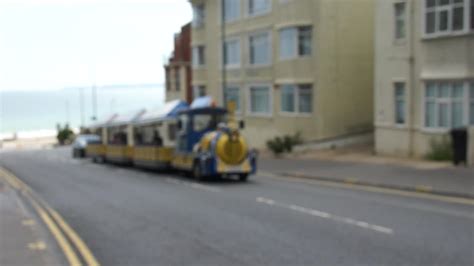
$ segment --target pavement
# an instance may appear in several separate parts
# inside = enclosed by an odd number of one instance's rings
[[[371,186],[409,191],[415,191],[433,194],[457,197],[474,199],[474,168],[470,167],[459,167],[449,166],[423,169],[398,165],[390,164],[383,165],[379,164],[352,162],[343,162],[328,160],[300,159],[294,159],[262,158],[259,162],[259,170],[264,172],[291,177],[304,178],[318,180]]]
[[[19,191],[7,183],[6,180],[0,177],[0,265],[16,265],[20,266],[35,265],[41,266],[52,265],[60,265],[64,264],[63,258],[47,230],[45,226]]]
[[[58,149],[0,153],[0,164],[19,178],[64,218],[102,265],[460,265],[474,265],[474,200],[452,201],[440,196],[422,197],[423,193],[388,193],[361,188],[355,189],[349,184],[334,186],[310,179],[290,178],[275,173],[291,169],[301,170],[303,166],[291,166],[293,162],[260,160],[261,171],[246,183],[230,180],[199,183],[174,173],[163,173],[110,165],[94,164],[88,160],[75,160],[70,157],[70,149]],[[307,162],[306,168],[316,163],[320,169],[345,168],[340,165],[326,165],[327,162]],[[347,167],[353,175],[357,168]],[[395,172],[389,167],[386,172]]]

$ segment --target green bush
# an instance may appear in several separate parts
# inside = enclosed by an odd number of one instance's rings
[[[436,161],[448,161],[452,160],[453,156],[453,152],[451,142],[448,136],[445,136],[440,139],[433,138],[430,142],[430,151],[426,154],[426,159]]]
[[[279,136],[276,137],[267,141],[266,144],[267,144],[267,148],[271,150],[276,156],[285,152],[292,152],[294,146],[302,143],[303,142],[301,136],[299,132],[294,135],[285,135],[281,137]]]

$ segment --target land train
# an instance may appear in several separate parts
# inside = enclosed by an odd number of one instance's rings
[[[166,103],[164,107],[156,110],[139,110],[132,113],[121,115],[113,115],[100,122],[90,125],[90,132],[100,136],[101,140],[95,143],[90,143],[86,149],[86,156],[91,158],[95,162],[108,162],[157,169],[173,169],[188,173],[198,180],[206,178],[219,178],[233,175],[238,177],[241,181],[246,181],[248,176],[256,172],[257,164],[257,152],[249,147],[247,142],[240,133],[244,126],[243,120],[238,122],[233,114],[234,105],[231,101],[227,108],[217,107],[209,96],[195,99],[189,107],[185,102],[177,100]]]

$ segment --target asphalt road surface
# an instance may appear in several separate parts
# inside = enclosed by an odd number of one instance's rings
[[[260,175],[250,177],[249,182],[227,181],[197,183],[179,174],[155,172],[93,163],[88,160],[73,160],[68,149],[60,149],[0,153],[0,164],[13,172],[62,215],[87,244],[102,265],[398,265],[474,265],[474,206],[433,200],[359,190],[323,186],[315,182]]]

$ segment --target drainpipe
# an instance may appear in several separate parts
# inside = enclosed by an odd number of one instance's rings
[[[415,140],[414,141],[415,127],[415,123],[416,93],[417,85],[416,80],[416,76],[415,72],[416,70],[415,65],[416,61],[415,56],[415,33],[416,29],[415,14],[415,10],[417,1],[413,0],[410,3],[410,25],[413,25],[410,27],[409,44],[409,61],[410,91],[409,116],[410,114],[409,125],[409,143],[410,141],[409,153],[410,157],[415,156],[414,146]]]

